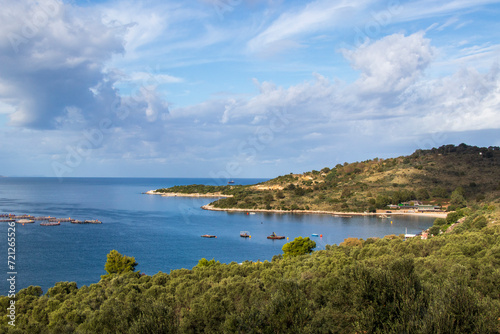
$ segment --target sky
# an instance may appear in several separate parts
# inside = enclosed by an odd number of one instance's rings
[[[279,175],[316,170],[342,163],[408,155],[416,150],[462,143],[479,146],[500,146],[500,1],[478,0],[432,1],[319,0],[313,1],[257,0],[124,1],[104,0],[24,0],[14,1],[0,0],[0,176],[85,177],[208,177],[220,180],[247,177],[271,178]]]

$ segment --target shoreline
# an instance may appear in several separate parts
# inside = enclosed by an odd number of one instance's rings
[[[318,210],[293,210],[261,209],[251,209],[229,208],[217,208],[209,204],[208,204],[201,207],[202,209],[212,211],[240,212],[257,212],[266,213],[289,214],[326,214],[333,215],[341,217],[344,216],[348,217],[353,216],[377,216],[386,215],[394,216],[392,215],[407,216],[416,216],[434,218],[446,218],[448,212],[439,212],[419,213],[397,212],[391,212],[390,214],[376,213],[345,212],[341,212]]]
[[[146,192],[143,194],[153,195],[157,195],[165,197],[190,197],[211,198],[224,198],[233,197],[233,195],[226,195],[219,193],[202,194],[200,193],[173,193],[175,192],[169,193],[159,193],[155,191],[157,190],[150,190]]]
[[[230,208],[217,208],[209,204],[201,206],[202,209],[210,211],[242,212],[255,212],[281,214],[322,214],[333,215],[341,217],[360,216],[380,216],[384,215],[389,216],[411,216],[435,218],[446,218],[447,212],[402,212],[380,213],[343,212],[320,210],[289,210],[267,209],[252,209]],[[183,193],[157,193],[156,190],[151,190],[144,193],[150,195],[159,195],[165,197],[185,197],[208,198],[224,198],[233,197],[233,195],[224,195],[220,193],[212,193],[208,194],[194,193],[189,194]]]

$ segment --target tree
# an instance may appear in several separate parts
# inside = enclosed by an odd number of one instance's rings
[[[473,228],[478,230],[484,228],[482,227],[486,227],[488,222],[486,218],[482,215],[474,219],[473,223],[472,221],[472,226]]]
[[[446,225],[447,223],[446,219],[442,218],[436,218],[433,224],[433,225],[440,226]]]
[[[113,274],[121,274],[127,272],[133,272],[138,264],[133,257],[124,256],[115,250],[111,250],[107,257],[107,261],[104,267],[108,274],[100,277],[103,278],[109,276]]]
[[[437,235],[439,234],[441,229],[440,230],[440,226],[436,225],[434,225],[428,230],[431,235]]]
[[[296,187],[294,191],[295,195],[300,196],[304,196],[306,192],[305,189],[300,187]]]
[[[467,205],[464,195],[465,197],[465,192],[463,188],[461,187],[457,187],[452,193],[451,195],[450,202],[452,205],[458,208],[461,208],[466,206]]]
[[[439,198],[447,198],[448,196],[448,191],[442,187],[439,186],[433,189],[432,189],[431,193],[432,197]]]
[[[375,206],[380,209],[384,208],[391,203],[391,198],[385,195],[378,195],[376,199],[376,203]]]
[[[350,238],[345,238],[344,241],[339,244],[339,246],[354,247],[362,246],[363,244],[363,243],[360,239],[352,237],[348,237]]]
[[[212,260],[208,260],[205,258],[203,258],[199,260],[197,267],[201,267],[200,268],[204,267],[208,267],[218,265],[222,264],[219,262],[221,261],[215,261],[214,257]]]
[[[452,224],[456,223],[459,219],[463,217],[463,214],[460,212],[451,212],[447,214],[446,221],[447,224]]]
[[[289,257],[307,254],[311,253],[317,244],[308,237],[304,238],[300,237],[296,237],[292,242],[286,244],[282,247],[283,253],[284,251],[283,257]]]
[[[421,188],[417,190],[416,197],[417,200],[425,200],[429,199],[430,196],[426,188]]]

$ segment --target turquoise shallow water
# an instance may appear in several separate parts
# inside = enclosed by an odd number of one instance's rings
[[[432,225],[433,218],[393,217],[392,221],[373,217],[340,218],[326,215],[274,214],[254,214],[217,212],[202,210],[201,206],[213,200],[205,198],[187,198],[154,196],[141,194],[148,190],[183,184],[215,184],[214,179],[156,178],[71,178],[60,180],[56,178],[0,178],[0,213],[25,214],[102,220],[102,225],[79,225],[62,222],[60,226],[47,227],[39,226],[39,222],[16,226],[16,288],[20,289],[32,285],[40,285],[45,292],[58,281],[75,281],[80,286],[96,283],[105,272],[106,255],[112,248],[128,256],[134,256],[139,264],[137,269],[148,274],[195,266],[200,258],[215,259],[225,263],[249,260],[271,260],[272,256],[282,253],[281,249],[286,240],[269,240],[265,237],[272,232],[292,238],[299,236],[314,238],[320,250],[327,244],[338,244],[348,237],[380,237],[390,234],[412,233],[416,233]],[[7,295],[7,223],[0,223],[0,271],[5,278],[0,281],[0,295]],[[235,184],[252,184],[265,180],[259,179],[235,179]],[[238,233],[243,230],[250,231],[252,239],[240,238]],[[201,238],[202,233],[218,235],[216,239]],[[311,237],[312,233],[323,234],[323,238]]]

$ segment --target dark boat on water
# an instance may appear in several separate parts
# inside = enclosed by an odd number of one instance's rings
[[[206,235],[202,235],[201,237],[208,238],[216,238],[218,237],[214,235],[204,234]]]
[[[240,237],[247,238],[251,237],[250,236],[250,233],[247,231],[240,231]]]
[[[273,232],[272,234],[267,237],[267,239],[279,240],[280,239],[285,239],[285,236],[279,236],[275,234],[277,233]]]

